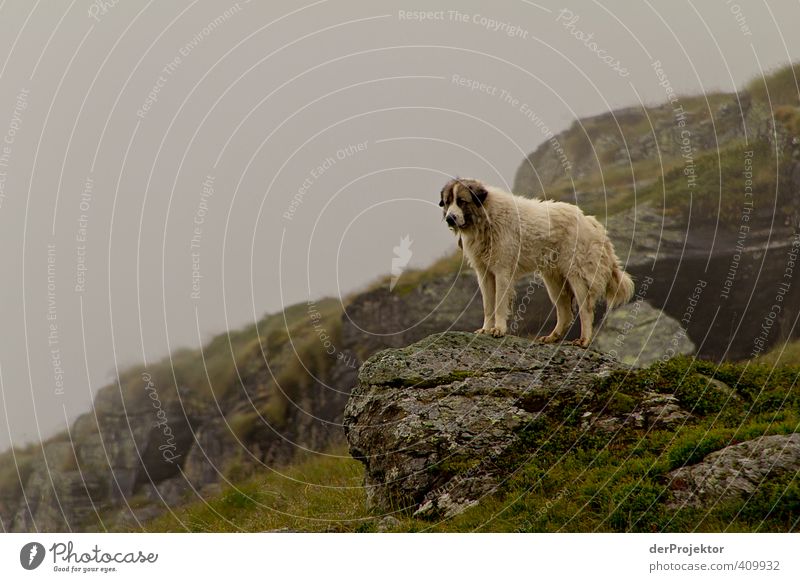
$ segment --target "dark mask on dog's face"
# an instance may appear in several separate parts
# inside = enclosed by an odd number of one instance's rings
[[[479,181],[455,178],[447,182],[441,191],[441,197],[439,205],[443,208],[443,217],[449,228],[456,230],[467,228],[474,225],[483,212],[483,204],[489,194]]]

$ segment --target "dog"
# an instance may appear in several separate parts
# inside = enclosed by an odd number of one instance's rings
[[[634,281],[623,269],[604,228],[594,217],[585,215],[577,206],[562,202],[524,198],[484,184],[478,180],[454,178],[443,187],[439,204],[448,227],[456,233],[467,260],[476,272],[483,301],[484,319],[483,326],[475,332],[500,337],[506,334],[508,317],[516,280],[523,275],[539,271],[557,314],[557,324],[550,334],[537,338],[547,344],[563,339],[573,321],[572,302],[576,303],[581,325],[581,337],[572,343],[587,348],[592,340],[594,312],[597,303],[603,298],[608,308],[614,308],[629,302],[634,292]]]

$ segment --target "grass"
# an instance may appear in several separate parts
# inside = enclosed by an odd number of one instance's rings
[[[757,77],[750,81],[745,88],[747,92],[754,100],[764,103],[771,102],[773,107],[777,105],[800,105],[800,90],[798,86],[800,82],[800,64],[796,64],[779,68],[767,74],[764,78]]]
[[[144,529],[149,532],[187,531],[192,532],[253,532],[279,530],[319,532],[328,531],[358,531],[372,517],[366,510],[366,501],[361,464],[348,456],[342,446],[327,455],[311,455],[299,460],[286,470],[279,472],[266,471],[260,476],[251,478],[208,499],[193,502],[147,524]]]
[[[643,193],[645,198],[663,201],[667,211],[687,219],[691,218],[695,220],[719,216],[723,224],[739,221],[746,201],[759,200],[759,206],[765,206],[776,197],[777,183],[788,169],[787,164],[781,165],[774,146],[765,140],[752,140],[748,146],[741,142],[732,142],[717,151],[696,156],[694,160],[695,181],[690,188],[684,165],[679,165],[664,173],[663,182],[654,184]],[[744,198],[745,183],[745,158],[752,150],[752,197]]]
[[[718,368],[710,363],[680,358],[632,374],[611,376],[601,391],[598,403],[610,406],[620,403],[619,393],[631,398],[645,390],[682,393],[674,387],[691,384],[680,399],[683,405],[694,408],[695,420],[675,430],[632,430],[603,438],[584,432],[579,426],[566,424],[555,433],[552,426],[539,427],[521,461],[500,492],[453,519],[435,524],[412,519],[401,527],[413,531],[578,531],[582,532],[659,531],[788,531],[797,530],[800,484],[793,475],[767,481],[746,503],[736,500],[701,509],[668,509],[668,472],[685,464],[697,463],[710,453],[736,443],[766,435],[796,433],[800,427],[800,391],[797,386],[800,367],[778,369],[762,365],[726,364]],[[701,389],[709,385],[708,376],[726,382],[739,396],[721,403],[717,391]]]
[[[719,214],[722,224],[740,221],[745,200],[744,189],[745,152],[752,149],[753,195],[748,201],[759,200],[762,206],[775,199],[778,182],[786,179],[789,166],[777,158],[774,146],[765,140],[752,140],[747,147],[742,141],[729,142],[718,151],[697,155],[694,159],[695,183],[689,188],[684,161],[671,158],[641,160],[630,165],[613,165],[577,180],[574,185],[563,178],[547,189],[550,198],[579,204],[585,212],[599,216],[612,215],[646,202],[652,202],[666,212],[683,219],[702,220],[716,219]],[[795,120],[787,112],[784,119]],[[638,185],[634,190],[634,177]],[[646,177],[658,177],[654,181]],[[788,212],[791,208],[780,208]]]
[[[605,168],[600,172],[588,175],[575,181],[574,185],[566,178],[559,180],[546,190],[548,197],[555,200],[577,203],[586,213],[601,217],[609,216],[634,207],[634,202],[638,203],[655,198],[653,186],[641,186],[653,181],[648,179],[662,174],[662,168],[665,173],[677,167],[677,161],[664,156],[660,161],[656,159],[639,160],[629,165],[616,165]],[[661,189],[661,180],[654,183]]]
[[[753,363],[776,367],[781,367],[789,365],[796,365],[800,364],[800,340],[790,340],[780,343],[765,354],[763,354],[753,360]]]
[[[497,531],[502,532],[577,532],[795,531],[800,510],[800,482],[791,475],[766,481],[745,503],[736,500],[701,509],[668,509],[668,471],[697,462],[713,451],[759,436],[797,432],[800,427],[800,367],[775,367],[761,363],[717,364],[681,357],[629,374],[613,374],[596,386],[597,396],[588,406],[596,412],[607,410],[618,414],[628,412],[644,392],[677,393],[682,405],[694,410],[693,420],[674,430],[627,429],[612,435],[583,431],[573,403],[562,403],[560,418],[530,426],[517,441],[519,446],[502,460],[508,475],[498,492],[454,518],[433,523],[397,513],[392,531],[417,532]],[[367,509],[362,467],[340,448],[330,456],[308,456],[282,473],[266,472],[220,494],[189,505],[145,525],[146,531],[255,531],[274,530],[375,532],[383,516]],[[724,382],[736,396],[716,388],[709,378]]]
[[[781,145],[779,154],[766,138],[753,139],[755,128],[750,128],[750,145],[747,149],[741,141],[723,141],[715,148],[694,150],[694,170],[697,180],[693,188],[688,187],[685,161],[669,147],[660,147],[660,158],[654,154],[632,162],[623,155],[625,144],[634,147],[643,136],[653,135],[653,126],[662,141],[665,129],[675,125],[673,108],[667,104],[647,106],[647,117],[641,107],[615,112],[618,117],[603,115],[577,121],[559,137],[570,159],[596,161],[586,175],[576,177],[574,184],[566,177],[560,177],[546,187],[547,197],[579,204],[586,212],[600,216],[612,215],[646,201],[652,201],[674,215],[699,220],[720,217],[722,223],[738,221],[742,213],[744,184],[744,150],[752,148],[755,152],[753,163],[753,199],[761,201],[761,207],[775,199],[778,184],[785,184],[790,166],[782,157],[788,143],[796,145],[800,134],[800,64],[780,68],[749,82],[740,94],[742,100],[749,100],[764,120],[777,119]],[[687,115],[690,129],[710,122],[713,111],[717,135],[725,135],[731,123],[742,123],[738,115],[717,115],[721,105],[726,104],[739,111],[734,94],[715,93],[704,96],[681,96],[679,100]],[[779,208],[781,212],[793,213],[793,208]]]

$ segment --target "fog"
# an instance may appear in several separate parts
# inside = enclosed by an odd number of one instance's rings
[[[800,3],[647,1],[581,2],[314,2],[92,2],[50,3],[10,0],[0,3],[0,237],[5,266],[0,298],[0,393],[0,449],[49,436],[91,405],[92,394],[128,364],[159,359],[178,347],[197,347],[216,333],[246,325],[289,304],[326,296],[343,297],[391,270],[395,247],[408,236],[409,267],[422,267],[456,248],[436,206],[440,186],[452,175],[473,176],[509,189],[522,158],[577,118],[621,107],[664,102],[667,97],[656,70],[660,68],[680,94],[734,90],[766,72],[800,57],[800,41],[790,26],[800,21]]]

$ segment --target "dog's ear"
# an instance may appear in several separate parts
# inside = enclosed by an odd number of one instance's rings
[[[440,196],[439,207],[444,207],[444,194],[445,188],[441,188],[443,189],[440,192]]]
[[[478,206],[482,206],[486,199],[488,195],[488,191],[480,184],[476,184],[470,188],[471,193],[474,201]]]

